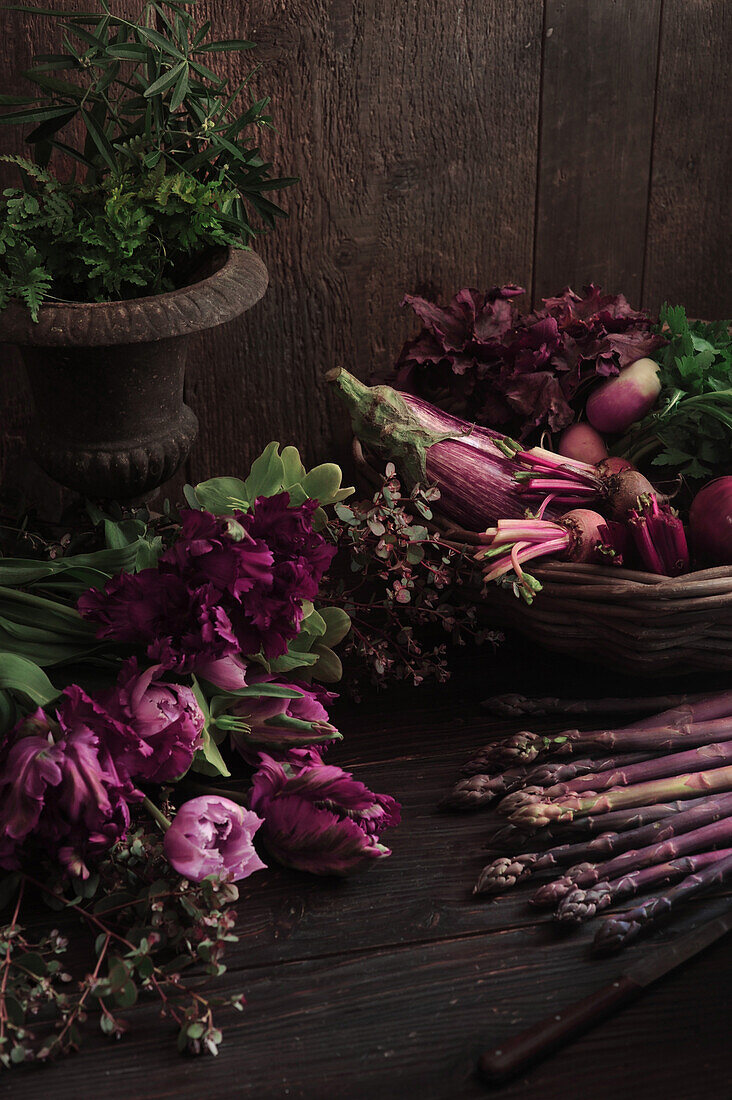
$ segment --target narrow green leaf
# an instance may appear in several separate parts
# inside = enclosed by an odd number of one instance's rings
[[[60,694],[40,667],[26,658],[7,652],[0,652],[0,688],[20,697],[23,702],[31,706],[44,706],[49,704]]]
[[[192,770],[198,771],[208,775],[220,775],[226,777],[231,775],[212,735],[211,728],[211,715],[207,699],[196,677],[192,676],[192,689],[195,697],[204,715],[204,727],[202,733],[202,742],[200,748],[196,750],[191,766]]]
[[[116,171],[117,167],[114,149],[107,138],[104,132],[97,123],[92,113],[83,109],[82,113],[87,131],[102,158],[113,173]]]
[[[211,28],[211,24],[209,20],[206,20],[199,28],[192,41],[191,46],[194,51],[208,34]]]
[[[70,109],[68,105],[62,106],[42,107],[0,116],[0,123],[15,124],[33,123],[38,124],[49,119],[57,118],[68,115]]]
[[[256,43],[244,40],[219,40],[202,45],[198,45],[193,52],[198,53],[214,53],[232,51],[243,51],[256,48]]]
[[[136,29],[139,36],[152,43],[158,47],[162,52],[185,62],[185,57],[183,53],[161,34],[151,28],[138,26]]]
[[[26,141],[30,144],[37,144],[41,142],[47,141],[55,134],[75,118],[78,110],[74,107],[64,115],[54,119],[49,119],[42,123],[26,136]]]
[[[250,685],[234,691],[223,692],[222,689],[203,680],[208,690],[215,693],[212,699],[211,705],[213,710],[213,702],[218,699],[230,702],[231,699],[254,698],[284,698],[288,699],[303,698],[302,692],[294,688],[275,683],[265,682]]]
[[[189,77],[188,66],[186,65],[181,72],[176,83],[170,102],[170,110],[174,112],[180,107],[184,100],[189,88]]]
[[[106,51],[111,57],[126,60],[130,60],[145,61],[147,54],[147,48],[142,44],[133,42],[110,45]]]
[[[185,60],[170,69],[145,89],[144,95],[147,99],[161,94],[176,83],[180,74],[187,69],[187,63]]]

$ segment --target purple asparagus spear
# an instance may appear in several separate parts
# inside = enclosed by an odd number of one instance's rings
[[[562,699],[554,697],[531,698],[518,693],[508,693],[488,698],[479,705],[495,716],[521,718],[528,716],[541,716],[580,714],[593,715],[618,714],[623,715],[643,713],[656,715],[660,712],[708,699],[709,695],[671,695],[633,699],[618,697],[590,699]]]
[[[510,817],[515,811],[532,803],[560,800],[570,795],[588,792],[597,792],[677,775],[687,772],[703,771],[711,767],[719,767],[732,763],[732,740],[717,744],[704,745],[694,749],[652,758],[639,763],[634,762],[627,766],[589,773],[549,787],[531,786],[508,794],[499,805],[499,812]]]
[[[586,841],[559,845],[544,851],[535,851],[500,857],[486,865],[479,877],[473,893],[490,894],[502,892],[535,873],[552,867],[569,867],[609,859],[629,850],[646,847],[706,826],[732,813],[732,793],[678,804],[687,808],[623,832],[606,831]],[[590,818],[585,820],[597,822],[603,818]]]
[[[611,879],[626,873],[688,855],[715,848],[721,848],[732,844],[732,817],[724,817],[708,825],[643,848],[629,850],[604,863],[581,863],[570,868],[559,878],[542,886],[531,899],[532,904],[541,907],[555,907],[574,887],[589,888],[602,879]]]
[[[686,730],[686,744],[691,745],[723,740],[728,729],[724,721],[732,716],[732,690],[698,698],[615,730],[598,730],[582,733],[577,730],[568,730],[558,734],[538,735],[525,731],[486,745],[475,759],[480,761],[480,771],[493,772],[502,767],[517,764],[529,764],[539,756],[554,753],[570,754],[576,747],[597,747],[598,743],[607,747],[623,746],[629,750],[650,747],[659,751],[674,747],[680,742],[669,743],[669,737],[673,742],[673,733]],[[633,741],[634,735],[657,729],[658,734],[647,742],[642,739]],[[711,722],[721,723],[708,733],[697,730],[689,731],[689,727],[707,726]],[[693,740],[694,735],[701,736],[703,740]]]
[[[555,919],[561,922],[578,924],[593,918],[597,913],[627,898],[647,892],[650,888],[669,883],[701,870],[732,855],[732,848],[726,848],[684,857],[635,871],[610,881],[602,881],[587,889],[575,888],[566,895],[557,908]]]
[[[626,787],[617,787],[607,791],[585,794],[571,794],[555,801],[537,801],[521,807],[511,813],[509,820],[514,824],[526,825],[530,828],[539,828],[553,821],[570,821],[580,816],[603,814],[607,811],[650,804],[656,801],[694,798],[706,793],[710,794],[732,790],[732,764],[720,768],[683,774],[636,784]]]
[[[708,803],[715,795],[705,795],[691,800],[678,800],[610,811],[600,816],[587,816],[565,821],[554,821],[537,829],[524,824],[520,827],[509,823],[501,824],[491,833],[487,847],[491,849],[504,848],[511,845],[525,846],[530,841],[535,848],[545,844],[555,846],[562,842],[576,843],[578,837],[594,837],[614,831],[618,833],[636,829],[674,816],[680,812]]]
[[[606,919],[596,933],[594,945],[596,952],[611,953],[623,949],[642,933],[652,928],[653,924],[674,910],[679,904],[713,887],[727,882],[732,876],[732,854],[687,877],[677,885],[670,888],[663,894],[647,900],[642,904],[623,913]]]
[[[510,768],[495,776],[477,773],[459,781],[440,804],[442,808],[458,810],[475,810],[488,807],[496,799],[526,786],[539,787],[548,787],[571,780],[577,777],[611,768],[620,768],[651,759],[650,754],[632,753],[601,759],[588,758],[543,764],[535,766]]]

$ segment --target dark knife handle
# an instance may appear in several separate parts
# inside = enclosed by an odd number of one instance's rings
[[[643,988],[627,977],[620,977],[592,994],[549,1016],[514,1037],[499,1047],[482,1055],[478,1065],[479,1074],[484,1083],[499,1084],[514,1076],[576,1036],[591,1028],[634,997]]]

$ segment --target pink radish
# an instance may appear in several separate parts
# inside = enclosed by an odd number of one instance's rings
[[[603,383],[591,393],[586,405],[586,415],[591,425],[601,432],[610,433],[622,432],[649,412],[660,394],[661,384],[658,375],[659,368],[656,362],[648,358],[642,358],[634,362],[617,376]]]
[[[586,423],[576,423],[567,428],[560,436],[557,448],[559,455],[595,465],[608,457],[608,453],[604,441],[598,432],[590,425]]]

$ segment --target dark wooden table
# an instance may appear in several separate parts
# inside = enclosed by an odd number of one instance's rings
[[[3,1076],[0,1093],[28,1100],[103,1098],[201,1100],[217,1097],[429,1100],[490,1095],[474,1076],[479,1052],[612,978],[627,959],[637,958],[729,903],[724,897],[690,907],[686,920],[632,948],[622,958],[599,961],[590,957],[591,926],[568,937],[527,906],[528,887],[498,899],[474,899],[469,892],[485,857],[488,814],[461,816],[437,812],[436,806],[470,752],[512,725],[488,718],[477,703],[488,694],[512,689],[537,694],[632,694],[631,682],[607,681],[580,665],[564,669],[516,644],[496,658],[465,656],[448,687],[397,690],[340,706],[339,720],[347,738],[330,755],[378,790],[395,794],[403,802],[404,824],[389,835],[394,855],[361,877],[340,883],[275,871],[245,881],[239,911],[241,942],[230,955],[223,987],[246,992],[247,1009],[226,1019],[225,1041],[217,1058],[186,1059],[176,1054],[174,1034],[152,1004],[125,1012],[132,1028],[119,1044],[92,1035],[81,1054],[48,1068],[32,1068]],[[732,937],[728,937],[647,992],[638,1002],[496,1094],[506,1099],[538,1095],[543,1100],[590,1097],[594,1100],[727,1100],[732,1094],[729,1046],[732,962]]]

